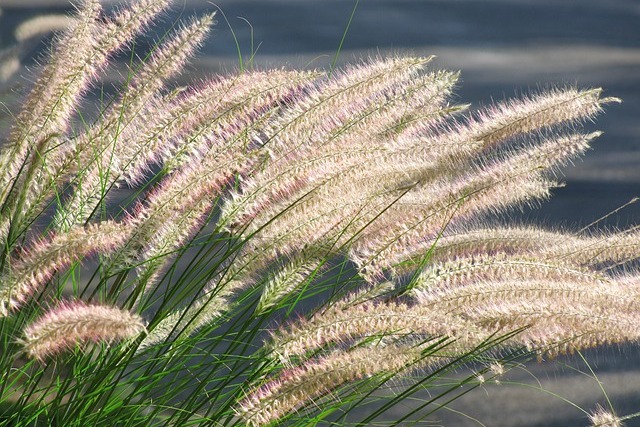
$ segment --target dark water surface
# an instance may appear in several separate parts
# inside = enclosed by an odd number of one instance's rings
[[[608,95],[623,98],[624,104],[607,106],[607,113],[587,128],[605,131],[584,159],[565,171],[565,187],[555,191],[554,198],[537,209],[511,215],[524,220],[581,228],[640,194],[640,0],[360,0],[340,57],[340,64],[376,53],[403,52],[438,55],[434,67],[462,70],[462,85],[458,91],[459,101],[479,105],[529,90],[554,84],[576,84],[581,87],[603,87]],[[217,2],[235,31],[245,58],[259,45],[255,61],[258,66],[285,64],[326,68],[331,62],[354,5],[354,0],[222,0]],[[573,357],[542,365],[533,364],[514,372],[499,386],[490,385],[453,404],[453,408],[479,420],[444,410],[429,418],[449,426],[533,426],[586,426],[585,414],[558,398],[530,388],[540,385],[588,410],[606,401],[595,380],[563,367],[564,363],[583,367],[579,358]],[[588,354],[618,414],[640,412],[640,349],[634,345],[622,348],[598,350]],[[203,50],[203,55],[191,68],[193,77],[233,67],[237,64],[236,46],[228,26],[220,14],[214,36]],[[66,11],[63,0],[0,0],[0,43],[9,43],[16,22],[41,11]],[[606,219],[605,224],[617,226],[640,224],[640,202]],[[177,17],[215,9],[208,1],[178,2],[173,14],[165,20],[168,24]],[[395,415],[410,409],[413,402],[407,402],[407,407],[399,408]],[[253,35],[246,23],[236,17],[243,17],[253,25]],[[640,425],[639,420],[630,420],[628,426]],[[509,380],[530,385],[509,385]]]

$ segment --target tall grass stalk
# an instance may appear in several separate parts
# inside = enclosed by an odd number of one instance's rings
[[[239,426],[385,423],[384,413],[422,391],[430,392],[420,406],[387,423],[402,424],[421,419],[529,357],[544,359],[596,346],[638,341],[640,321],[639,235],[637,229],[597,233],[559,231],[498,222],[496,214],[545,199],[556,184],[558,169],[584,153],[599,132],[581,132],[583,123],[594,119],[614,98],[603,98],[601,90],[563,87],[496,104],[474,112],[450,101],[459,73],[430,70],[430,57],[371,58],[340,71],[250,70],[209,78],[181,89],[171,83],[207,35],[214,18],[209,14],[177,26],[133,69],[123,85],[94,119],[88,121],[82,102],[99,83],[114,54],[125,49],[169,7],[169,1],[137,0],[108,14],[96,0],[84,0],[64,25],[21,107],[4,116],[0,157],[0,376],[0,423],[12,426]],[[595,406],[586,424],[615,426],[625,417]],[[468,377],[449,382],[453,370],[468,372]],[[401,384],[404,391],[386,392],[388,386]],[[18,39],[34,33],[25,24]]]

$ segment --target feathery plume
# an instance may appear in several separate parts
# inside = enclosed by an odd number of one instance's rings
[[[553,231],[531,226],[511,226],[497,225],[490,228],[451,227],[441,236],[430,239],[425,239],[384,260],[384,265],[392,269],[398,274],[404,274],[414,270],[420,265],[424,256],[428,253],[428,263],[441,262],[456,258],[462,258],[482,256],[497,256],[501,254],[534,258],[541,261],[549,260],[571,263],[576,265],[595,268],[601,265],[617,265],[638,259],[640,255],[640,234],[636,229],[606,234],[602,233],[589,236],[583,236],[561,231]]]
[[[602,406],[598,405],[595,411],[589,414],[589,420],[590,422],[589,427],[623,427],[623,423],[621,419],[613,413],[604,409]]]
[[[592,266],[592,267],[601,266],[614,267],[640,258],[640,234],[639,230],[635,228],[631,230],[605,234],[603,233],[590,236],[578,236],[571,238],[571,236],[567,236],[560,241],[557,245],[544,248],[541,252],[541,256],[549,258],[565,259],[578,264]]]
[[[203,295],[195,300],[187,307],[179,308],[164,316],[160,322],[152,328],[142,341],[136,351],[140,352],[157,344],[169,342],[178,342],[181,338],[188,337],[205,326],[210,325],[222,315],[230,306],[229,298],[236,292],[247,287],[247,281],[230,279],[224,282],[212,281],[206,285]]]
[[[497,280],[506,276],[513,281],[530,279],[549,280],[565,280],[581,282],[585,285],[609,282],[605,276],[596,272],[559,260],[551,260],[543,261],[536,258],[530,258],[519,256],[508,256],[504,254],[496,254],[494,255],[479,255],[475,257],[461,258],[456,258],[446,262],[438,262],[430,263],[417,277],[413,286],[414,290],[436,291],[442,289],[451,289],[481,280]]]
[[[8,271],[3,274],[0,280],[0,317],[7,316],[10,310],[16,308],[23,303],[43,284],[57,271],[93,252],[107,253],[123,243],[128,237],[130,230],[126,225],[110,221],[106,221],[101,223],[89,225],[85,227],[75,227],[64,233],[56,233],[49,239],[35,245],[28,251],[12,262]]]
[[[380,375],[380,382],[406,369],[462,361],[477,351],[526,348],[546,357],[603,344],[640,341],[640,275],[626,272],[639,261],[639,229],[597,234],[546,231],[532,227],[489,226],[483,219],[493,213],[549,196],[555,170],[583,153],[597,133],[581,134],[574,130],[616,98],[603,98],[601,90],[558,89],[498,104],[457,120],[453,115],[467,107],[448,103],[459,74],[423,70],[431,58],[374,59],[329,76],[282,70],[246,72],[169,91],[167,81],[180,72],[209,31],[214,15],[199,17],[167,37],[140,66],[94,125],[76,132],[71,126],[80,101],[114,53],[128,44],[167,6],[170,0],[136,0],[105,15],[97,0],[84,0],[64,33],[57,38],[49,63],[44,67],[9,133],[0,161],[0,240],[4,241],[0,271],[0,316],[8,316],[71,264],[97,251],[104,257],[99,285],[107,287],[109,300],[125,297],[141,313],[155,312],[156,320],[148,334],[141,316],[113,307],[64,301],[25,328],[28,312],[5,324],[9,335],[22,328],[24,353],[39,361],[77,345],[139,339],[138,353],[158,344],[173,346],[200,330],[207,336],[239,313],[232,310],[262,294],[255,307],[241,307],[246,324],[259,326],[270,310],[312,282],[328,259],[350,257],[366,284],[361,291],[325,305],[310,317],[280,325],[259,351],[248,341],[241,352],[248,369],[209,383],[213,387],[247,383],[247,394],[223,403],[226,418],[231,406],[248,426],[276,423],[296,411],[327,403],[346,383]],[[211,241],[214,259],[197,259],[183,278],[199,277],[187,287],[197,289],[186,304],[187,290],[175,289],[170,275],[158,286],[166,265],[190,248],[188,242],[209,217],[215,219]],[[122,183],[151,187],[122,208],[124,219],[92,223],[93,215],[102,205],[110,216],[109,191]],[[28,22],[15,33],[18,40],[28,39],[39,31],[34,24],[61,25],[49,18]],[[590,416],[592,425],[620,425],[620,418],[599,409]],[[241,356],[232,345],[215,363],[230,367],[225,358]],[[504,367],[497,362],[479,372],[501,375]],[[41,229],[54,230],[45,240],[36,238]]]
[[[117,308],[99,305],[89,305],[75,301],[61,304],[24,329],[24,338],[21,342],[27,355],[32,358],[42,360],[54,354],[87,342],[102,343],[100,342],[110,343],[117,340],[126,340],[133,339],[145,332],[145,324],[140,316]]]
[[[360,221],[353,223],[356,230],[376,218],[376,227],[369,227],[362,240],[369,244],[381,236],[373,237],[385,230],[393,241],[399,233],[403,235],[403,240],[395,243],[383,242],[381,246],[391,245],[402,248],[411,242],[407,235],[414,235],[418,240],[435,231],[431,220],[426,222],[418,218],[430,215],[416,208],[420,204],[427,206],[440,205],[429,200],[435,196],[449,194],[453,196],[447,204],[451,205],[471,194],[478,201],[477,205],[466,203],[469,215],[476,214],[478,210],[495,209],[511,205],[515,202],[547,194],[548,183],[534,179],[520,185],[522,193],[515,195],[511,192],[500,191],[499,185],[505,186],[507,182],[515,177],[521,180],[527,174],[533,176],[539,175],[539,171],[563,163],[587,147],[587,142],[599,134],[595,133],[590,135],[561,137],[508,156],[501,162],[490,161],[487,166],[480,166],[480,171],[452,182],[442,181],[443,191],[435,191],[429,182],[433,179],[433,168],[429,165],[416,165],[415,173],[407,170],[406,163],[391,164],[380,155],[365,167],[354,169],[368,178],[338,174],[340,181],[314,188],[307,197],[283,211],[281,206],[272,212],[267,211],[265,218],[276,218],[266,231],[274,234],[263,236],[269,239],[278,240],[282,233],[287,233],[291,242],[302,240],[312,228],[315,233],[312,242],[317,235],[325,235],[328,229],[335,229],[345,208],[349,207],[349,217],[363,208],[353,200],[367,200],[396,188],[402,188],[413,183],[418,184],[398,203],[393,202],[394,195],[388,200],[391,205],[381,216],[379,208],[385,203],[374,204],[370,217],[364,215]],[[380,180],[380,172],[384,171],[385,178],[390,177],[388,169],[401,166],[397,173],[399,181]],[[251,224],[249,231],[260,228],[264,221],[259,221]],[[336,195],[335,188],[346,189],[347,194]],[[346,240],[350,239],[351,233],[342,233]],[[455,191],[456,185],[461,185],[460,192]],[[307,224],[299,224],[302,218],[306,220]],[[421,188],[429,189],[428,193],[421,192]],[[384,183],[381,189],[376,183]],[[411,198],[417,199],[416,203],[411,202]],[[309,216],[317,219],[308,221]],[[291,235],[291,230],[298,231]],[[441,224],[438,217],[437,226]],[[415,228],[409,233],[407,229]],[[326,188],[326,196],[322,197]]]
[[[111,19],[107,19],[104,28],[100,42],[100,51],[104,54],[108,54],[121,48],[128,43],[138,34],[144,29],[161,13],[168,8],[172,0],[136,0],[128,7],[124,7],[118,10]]]
[[[430,134],[398,141],[399,148],[410,149],[412,153],[428,161],[441,160],[451,157],[468,157],[487,149],[495,148],[507,140],[534,131],[557,127],[559,125],[569,125],[589,120],[602,111],[602,106],[611,102],[620,102],[615,98],[601,98],[602,89],[579,90],[571,88],[553,90],[523,98],[498,103],[469,116],[466,121],[456,123],[436,137]]]
[[[78,184],[72,196],[58,213],[56,223],[63,227],[85,222],[104,196],[104,189],[109,189],[119,181],[132,164],[143,162],[154,154],[146,147],[146,140],[139,138],[147,135],[139,130],[155,124],[144,122],[156,116],[149,114],[140,114],[146,105],[169,78],[182,69],[186,61],[205,38],[213,21],[213,15],[206,15],[180,30],[154,52],[139,72],[135,74],[123,92],[121,99],[106,112],[105,117],[85,134],[78,143],[80,155],[91,156],[81,164],[86,165],[75,179]]]
[[[422,240],[427,236],[439,235],[444,224],[454,224],[487,211],[498,211],[524,201],[547,196],[552,182],[540,178],[544,170],[562,165],[588,148],[589,141],[598,136],[598,132],[586,135],[575,135],[563,136],[545,141],[528,149],[519,151],[500,160],[489,161],[474,171],[458,177],[424,185],[417,185],[376,219],[376,223],[371,226],[359,237],[352,251],[355,260],[366,266],[368,262],[377,268],[381,265],[378,260],[387,258]]]
[[[384,265],[394,269],[398,274],[408,273],[419,267],[426,254],[428,263],[445,262],[451,259],[502,254],[517,256],[529,256],[540,259],[535,254],[547,247],[553,247],[568,239],[577,239],[572,235],[530,226],[507,226],[497,225],[489,228],[481,227],[476,228],[463,226],[462,228],[448,227],[444,233],[433,238],[426,238],[412,245],[407,245],[402,252],[397,253],[387,259]]]
[[[353,120],[362,114],[366,117],[367,109],[379,109],[375,102],[390,90],[415,75],[430,58],[393,58],[385,60],[372,61],[359,67],[354,67],[341,75],[324,81],[308,89],[308,94],[287,109],[264,131],[268,142],[266,146],[270,153],[269,167],[265,168],[243,184],[242,194],[235,195],[223,209],[223,213],[229,213],[227,222],[235,229],[242,229],[270,204],[271,199],[279,200],[291,185],[279,178],[289,176],[286,172],[297,164],[304,164],[310,156],[324,157],[328,154],[325,145],[327,140],[331,141],[353,125]]]
[[[256,313],[262,313],[266,310],[274,306],[286,296],[292,294],[295,290],[300,288],[305,281],[310,280],[310,276],[316,275],[327,260],[311,256],[309,257],[304,254],[289,261],[284,265],[273,273],[265,285],[259,301],[256,308]]]
[[[629,284],[613,281],[596,286],[578,282],[546,280],[498,280],[473,283],[460,288],[422,291],[416,291],[415,296],[420,304],[432,305],[455,316],[461,316],[473,324],[490,331],[507,331],[525,329],[509,341],[511,345],[524,346],[530,350],[553,356],[610,343],[638,341],[638,311],[634,302],[638,295],[638,283]]]
[[[188,235],[191,231],[192,227],[176,229],[176,225],[170,221],[178,220],[185,215],[191,217],[196,223],[211,205],[229,179],[249,161],[246,157],[242,156],[238,153],[233,154],[222,152],[220,156],[210,157],[199,164],[184,168],[178,173],[169,176],[155,189],[148,196],[144,204],[140,204],[134,211],[135,213],[128,221],[128,225],[132,230],[131,239],[123,249],[122,256],[127,259],[136,255],[136,251],[126,254],[131,248],[144,247],[148,244],[168,237],[179,231]]]
[[[487,333],[458,317],[453,316],[436,306],[410,305],[394,301],[380,302],[368,301],[351,306],[347,300],[316,314],[308,321],[298,321],[292,324],[286,329],[280,328],[274,332],[266,346],[279,358],[289,360],[293,356],[302,356],[313,353],[331,343],[341,346],[357,338],[385,337],[394,335],[398,337],[415,334],[434,338],[447,337],[454,339],[453,347],[467,351],[487,338]]]
[[[258,139],[257,131],[253,136],[252,128],[268,117],[262,112],[287,99],[312,77],[311,73],[282,72],[262,73],[251,73],[232,82],[223,82],[221,87],[208,86],[190,96],[181,106],[208,111],[196,113],[198,120],[189,120],[196,132],[183,136],[190,139],[179,146],[183,153],[174,153],[172,165],[177,170],[165,178],[158,187],[149,193],[144,204],[140,206],[129,223],[135,228],[131,240],[116,257],[115,263],[138,264],[139,281],[144,282],[145,294],[149,292],[158,279],[163,266],[170,262],[175,251],[192,235],[211,208],[215,199],[233,176],[251,169],[261,157],[260,146],[254,146],[252,139]],[[184,162],[175,159],[192,149],[188,155],[191,161],[179,167]],[[208,96],[217,91],[222,91],[222,99]]]
[[[168,6],[169,0],[141,0],[127,8],[120,9],[112,19],[103,22],[98,19],[101,9],[97,0],[87,0],[80,11],[77,24],[60,41],[53,57],[37,82],[17,120],[9,139],[11,148],[0,160],[0,202],[6,202],[10,190],[17,192],[4,209],[14,216],[13,209],[19,217],[26,210],[33,197],[42,191],[42,182],[52,182],[51,177],[61,174],[60,165],[69,163],[62,159],[72,151],[60,136],[65,134],[70,120],[82,95],[98,74],[106,65],[111,54],[128,42],[148,24],[154,17]],[[50,169],[41,170],[39,166],[47,164],[47,157],[52,157]],[[16,184],[19,173],[22,181]],[[8,228],[3,223],[0,231]],[[32,218],[25,218],[26,223]]]
[[[345,383],[383,373],[396,372],[417,363],[423,357],[420,347],[375,346],[358,348],[348,352],[336,352],[316,361],[306,363],[302,366],[281,372],[278,378],[256,389],[250,391],[238,405],[235,410],[247,424],[256,427],[266,425],[282,418],[291,412],[312,403],[316,399],[329,395],[337,388]]]
[[[252,207],[260,206],[260,211],[246,226],[245,232],[250,234],[277,216],[301,217],[300,211],[314,211],[322,197],[330,197],[337,205],[339,200],[354,200],[353,182],[365,171],[369,172],[368,176],[373,176],[376,171],[381,173],[371,183],[371,191],[364,182],[357,186],[359,200],[376,191],[382,182],[394,182],[392,178],[382,175],[390,171],[389,159],[393,154],[384,144],[384,138],[392,138],[395,133],[402,131],[402,123],[419,108],[424,120],[431,116],[436,119],[442,114],[441,101],[454,83],[455,75],[439,73],[416,77],[400,87],[391,87],[387,92],[373,96],[365,101],[370,104],[360,113],[353,104],[349,104],[349,112],[335,113],[339,118],[346,116],[352,119],[333,131],[323,145],[307,147],[305,157],[298,156],[295,160],[281,159],[274,165],[261,171],[247,187],[262,185],[253,198]],[[336,193],[335,188],[343,188],[348,194]],[[407,174],[404,170],[395,175],[405,178]],[[286,130],[280,133],[277,138],[286,137]],[[430,107],[419,107],[427,101]],[[379,140],[378,144],[370,143]]]
[[[244,130],[244,142],[249,142],[249,148],[256,149],[263,145],[262,129],[274,116],[282,105],[286,104],[318,76],[317,72],[303,72],[284,70],[253,71],[207,81],[186,93],[167,107],[168,115],[159,126],[155,138],[159,140],[158,146],[158,163],[162,163],[166,171],[170,172],[189,162],[202,158],[211,148],[210,141],[218,139],[225,141]]]
[[[488,109],[480,111],[476,122],[470,122],[467,126],[472,134],[483,143],[483,149],[498,142],[515,135],[546,128],[562,123],[568,123],[583,122],[592,118],[602,112],[602,105],[612,102],[618,102],[617,98],[601,98],[602,89],[579,90],[572,88],[566,88],[547,91],[542,94],[534,95],[527,99],[513,100],[502,103],[495,104]]]
[[[51,136],[62,134],[66,131],[68,120],[88,83],[94,76],[95,70],[92,56],[95,52],[97,36],[100,30],[96,21],[101,9],[99,3],[94,0],[87,0],[79,10],[77,21],[59,39],[56,44],[55,53],[37,81],[16,121],[8,140],[9,144],[0,160],[0,202],[5,202],[12,185],[27,162],[30,155],[43,156]]]

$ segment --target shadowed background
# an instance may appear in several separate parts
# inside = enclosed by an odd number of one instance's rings
[[[554,191],[554,197],[540,208],[509,214],[518,220],[561,225],[571,229],[580,229],[624,204],[640,193],[640,0],[360,0],[338,60],[340,65],[370,55],[400,53],[438,56],[431,66],[463,71],[457,101],[472,104],[472,108],[531,90],[562,84],[605,88],[605,95],[623,98],[624,104],[607,106],[607,112],[586,127],[605,131],[585,158],[564,171],[566,187]],[[254,65],[260,67],[288,65],[300,67],[329,69],[355,4],[353,0],[223,0],[213,3],[202,0],[176,1],[172,13],[156,31],[156,39],[177,18],[219,8],[218,22],[212,37],[189,68],[185,81],[208,74],[238,68],[238,46],[246,63],[255,51]],[[451,404],[455,411],[442,410],[430,418],[435,425],[462,426],[568,426],[587,424],[584,413],[550,393],[555,393],[587,410],[592,410],[598,401],[607,407],[605,396],[594,378],[576,372],[574,368],[586,369],[578,356],[539,365],[533,364],[510,372],[499,385],[488,385]],[[590,362],[619,415],[640,411],[640,347],[627,346],[622,348],[598,349],[588,354]],[[38,13],[70,11],[66,0],[0,0],[0,45],[10,44],[16,24]],[[640,223],[640,203],[636,203],[607,218],[602,224],[623,227]],[[154,38],[139,41],[140,51],[148,50]],[[415,402],[407,401],[407,408],[396,408],[397,413],[410,409]],[[640,426],[640,420],[630,420],[626,426]],[[533,390],[541,385],[549,393]],[[509,385],[523,381],[528,385]],[[237,47],[230,27],[237,38]]]

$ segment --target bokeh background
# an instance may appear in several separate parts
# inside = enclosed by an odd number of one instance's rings
[[[353,16],[337,62],[341,65],[372,55],[402,54],[438,55],[432,66],[463,71],[456,101],[477,106],[535,90],[560,85],[604,88],[606,95],[622,98],[624,103],[607,107],[607,112],[587,127],[604,131],[586,157],[564,171],[566,186],[554,191],[554,197],[539,208],[509,214],[520,221],[556,225],[579,230],[640,195],[640,0],[359,0],[221,0],[214,2],[199,0],[176,0],[173,10],[155,30],[156,38],[178,18],[219,9],[216,29],[197,60],[192,63],[184,81],[238,68],[240,49],[245,65],[255,52],[252,65],[260,68],[286,66],[329,69],[353,12]],[[593,350],[586,355],[597,380],[578,355],[540,364],[532,363],[513,370],[497,384],[488,384],[428,418],[433,425],[462,426],[579,426],[588,423],[582,408],[590,412],[599,403],[608,408],[608,399],[619,416],[640,411],[640,345]],[[11,45],[16,24],[42,12],[64,13],[71,10],[67,0],[0,0],[0,46]],[[601,221],[598,226],[623,227],[640,224],[640,202],[630,205]],[[23,56],[24,64],[33,66],[45,43],[37,43]],[[153,36],[137,43],[142,52],[153,43]],[[417,402],[409,402],[397,412],[407,411]],[[627,421],[627,426],[640,426],[640,419]],[[104,2],[112,7],[119,1]],[[109,79],[118,80],[116,71]]]

